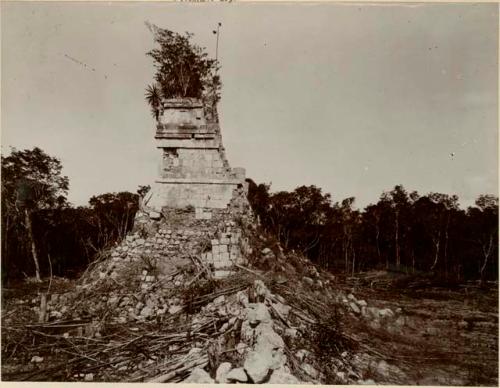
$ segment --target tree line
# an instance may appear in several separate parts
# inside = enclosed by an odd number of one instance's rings
[[[111,246],[123,238],[132,227],[135,214],[138,209],[139,194],[127,192],[101,194],[91,197],[87,206],[72,206],[67,200],[70,179],[62,175],[62,164],[58,159],[48,155],[41,148],[36,147],[32,149],[20,150],[12,149],[10,155],[1,157],[1,208],[2,212],[1,223],[2,281],[34,276],[38,281],[44,276],[67,276],[76,275],[90,263],[101,250]],[[140,187],[138,192],[144,191],[145,187]]]
[[[401,184],[382,194],[378,202],[360,210],[354,208],[354,196],[338,202],[332,202],[331,196],[315,186],[301,186],[292,191],[270,192],[270,185],[259,184],[249,180],[248,198],[262,228],[276,237],[286,249],[298,251],[324,269],[349,275],[373,269],[383,269],[408,273],[431,273],[452,281],[460,281],[473,279],[494,280],[498,279],[498,198],[491,195],[480,195],[473,206],[463,209],[459,207],[457,196],[437,193],[421,195],[415,191],[408,192]],[[68,276],[75,275],[86,267],[103,249],[114,245],[131,230],[139,204],[139,195],[147,191],[148,186],[139,186],[137,193],[124,192],[100,194],[92,197],[87,206],[74,206],[67,202],[69,179],[62,175],[62,163],[36,146],[35,148],[20,151],[12,148],[10,155],[1,157],[1,211],[2,280],[34,276],[38,279],[47,275]]]
[[[422,195],[415,191],[408,192],[401,184],[381,194],[379,201],[360,210],[354,208],[355,197],[351,197],[338,202],[332,202],[331,196],[315,186],[301,186],[292,191],[270,192],[270,185],[258,184],[249,179],[249,199],[262,227],[268,232],[274,234],[284,247],[304,254],[313,262],[324,269],[349,275],[373,269],[382,269],[407,273],[429,273],[450,281],[459,281],[475,279],[486,280],[498,280],[498,197],[491,195],[480,195],[473,206],[461,210],[456,195],[433,193]]]

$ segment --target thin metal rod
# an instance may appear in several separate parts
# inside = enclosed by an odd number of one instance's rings
[[[218,51],[219,37],[219,33],[220,23],[218,23],[217,28],[216,46],[216,68],[215,70],[217,75],[218,66],[217,68],[218,58]]]

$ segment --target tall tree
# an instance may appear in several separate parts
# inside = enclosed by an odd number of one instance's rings
[[[399,270],[401,266],[401,258],[402,254],[401,250],[402,240],[408,237],[408,219],[412,203],[417,193],[411,195],[406,191],[402,185],[396,185],[393,190],[383,193],[380,200],[384,205],[392,210],[393,220],[394,224],[393,229],[394,237],[394,256],[396,268]]]
[[[1,158],[2,180],[2,222],[7,225],[13,222],[18,222],[24,225],[35,268],[35,276],[37,280],[41,281],[38,253],[33,231],[33,215],[39,210],[65,206],[69,183],[68,177],[62,175],[62,165],[57,158],[50,156],[36,146],[31,150],[27,149],[20,151],[12,148],[10,156]]]
[[[99,246],[105,246],[119,239],[124,238],[127,232],[131,229],[133,222],[133,218],[139,206],[139,195],[128,192],[121,192],[117,193],[107,193],[91,197],[89,201],[90,208],[94,211],[96,216],[92,218],[93,225],[98,228]]]
[[[269,209],[270,203],[270,196],[269,192],[270,188],[270,184],[257,184],[251,179],[245,179],[248,184],[248,199],[255,214],[258,220],[261,224],[266,230],[270,227],[268,216]]]
[[[485,278],[485,271],[489,262],[492,257],[498,256],[498,197],[491,195],[480,195],[475,202],[476,207],[469,208],[468,211],[473,229],[474,240],[480,249],[482,259],[479,265],[479,277],[482,282]]]

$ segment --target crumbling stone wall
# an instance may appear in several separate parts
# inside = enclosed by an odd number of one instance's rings
[[[232,197],[233,190],[239,186],[231,181],[222,181],[218,182],[211,180],[197,180],[199,181],[177,179],[169,181],[163,180],[153,186],[150,198],[145,205],[159,212],[165,205],[175,208],[181,208],[191,206],[196,208],[217,209],[222,209],[227,206]]]
[[[220,127],[218,123],[208,120],[201,102],[193,99],[172,99],[163,101],[162,112],[158,119],[155,137],[156,146],[159,151],[159,160],[158,177],[152,185],[152,190],[144,204],[158,213],[165,206],[176,208],[191,206],[196,208],[221,209],[226,207],[232,198],[232,191],[241,186],[245,187],[245,170],[241,168],[231,168],[227,160],[222,142]]]
[[[222,278],[231,275],[231,268],[238,264],[246,264],[248,255],[251,249],[248,239],[243,232],[243,226],[253,222],[253,215],[246,196],[246,191],[242,186],[232,191],[229,203],[223,209],[213,209],[202,207],[188,207],[181,209],[169,207],[163,207],[160,216],[154,221],[147,212],[139,211],[136,217],[133,235],[126,238],[125,242],[136,239],[144,240],[139,251],[151,256],[161,264],[173,259],[189,261],[197,258],[209,269],[215,278]],[[128,253],[138,253],[137,249]]]
[[[202,178],[206,180],[211,179],[224,179],[231,177],[232,169],[224,166],[223,161],[217,149],[207,149],[202,152],[198,149],[178,148],[169,147],[164,149],[164,155],[161,176],[163,178],[179,179],[186,178]]]
[[[236,264],[245,264],[246,261],[242,253],[242,249],[240,244],[241,240],[241,230],[236,229],[234,222],[230,222],[225,232],[218,234],[217,238],[211,240],[211,246],[209,251],[202,253],[201,257],[204,262],[214,269],[216,277],[225,277],[230,275],[231,273],[230,269]]]

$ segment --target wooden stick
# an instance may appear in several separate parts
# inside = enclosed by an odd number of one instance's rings
[[[256,276],[262,279],[264,279],[266,278],[262,275],[248,268],[238,264],[233,264],[237,267],[250,273],[251,273]]]
[[[46,320],[47,300],[47,294],[42,292],[41,295],[40,309],[39,316],[39,321],[40,323],[44,323]]]
[[[162,375],[149,380],[146,382],[157,383],[164,383],[169,381],[176,377],[181,373],[191,369],[197,366],[201,367],[205,367],[208,363],[208,356],[203,356],[202,358],[191,362],[180,368]]]

